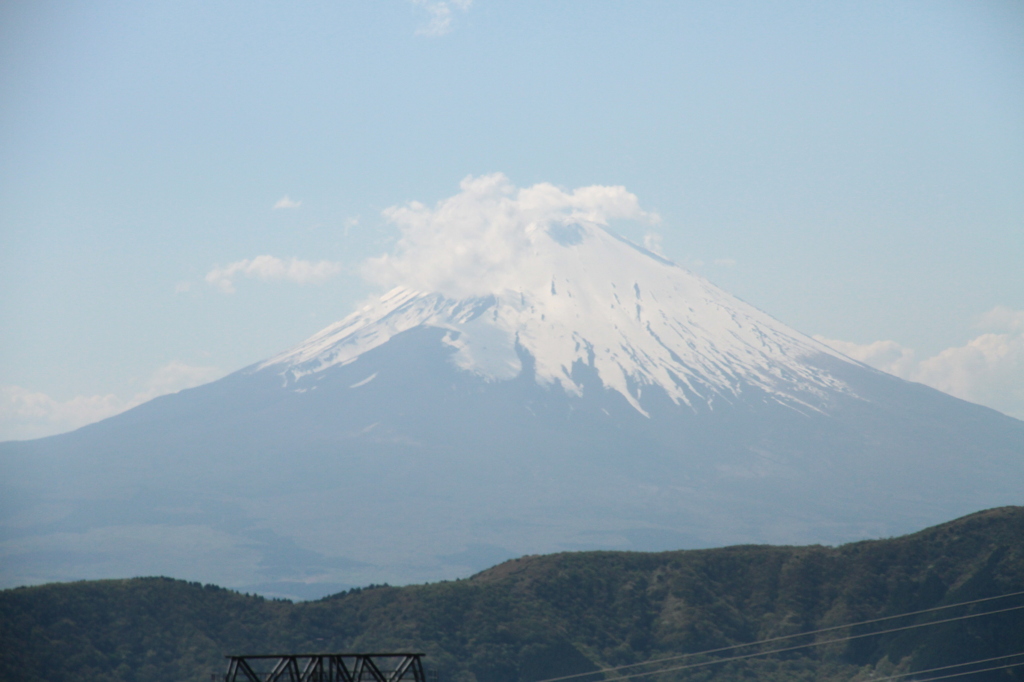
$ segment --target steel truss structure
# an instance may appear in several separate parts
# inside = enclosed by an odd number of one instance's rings
[[[252,655],[228,656],[229,661],[228,670],[224,678],[225,682],[427,682],[421,660],[423,653],[319,653],[313,654]]]

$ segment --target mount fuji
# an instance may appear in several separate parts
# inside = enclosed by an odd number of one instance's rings
[[[123,414],[60,436],[1,444],[0,579],[6,584],[164,573],[278,595],[308,598],[369,581],[413,582],[461,577],[514,555],[592,548],[662,550],[740,543],[832,543],[904,533],[981,509],[1024,501],[1024,422],[861,365],[772,318],[674,263],[618,237],[606,228],[609,218],[638,216],[633,197],[619,188],[585,188],[570,195],[545,185],[513,193],[500,176],[464,183],[463,194],[431,210],[416,203],[389,214],[405,231],[398,255],[370,263],[374,275],[397,286],[296,347],[210,384],[153,400]],[[446,244],[440,223],[461,225],[481,238]]]

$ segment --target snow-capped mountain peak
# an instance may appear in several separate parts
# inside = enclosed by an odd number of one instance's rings
[[[281,372],[289,382],[351,361],[402,332],[424,325],[448,330],[444,341],[454,348],[453,362],[460,368],[494,381],[510,380],[522,372],[521,351],[533,356],[536,382],[580,396],[583,389],[573,374],[578,362],[595,370],[604,386],[619,393],[644,415],[643,392],[659,387],[677,404],[706,404],[713,409],[716,400],[730,400],[749,387],[757,387],[781,403],[820,408],[822,395],[846,387],[824,370],[805,362],[808,357],[823,354],[846,359],[822,344],[795,331],[686,270],[624,240],[595,224],[579,223],[550,227],[534,240],[534,256],[520,286],[462,299],[399,286],[294,348],[271,359],[258,368]]]

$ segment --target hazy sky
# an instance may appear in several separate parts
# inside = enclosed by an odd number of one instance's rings
[[[807,334],[819,335],[859,359],[1024,418],[1024,4],[1017,2],[473,2],[90,2],[6,2],[0,9],[0,438],[36,436],[67,429],[158,394],[218,377],[287,348],[347,313],[374,289],[360,278],[360,264],[392,249],[398,230],[381,212],[413,200],[431,204],[455,194],[464,177],[503,172],[518,187],[546,181],[565,188],[621,184],[662,221],[621,225],[622,231]]]

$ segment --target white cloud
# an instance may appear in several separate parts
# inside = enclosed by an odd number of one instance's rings
[[[503,174],[497,173],[479,177],[467,177],[460,185],[460,192],[430,208],[418,202],[386,209],[382,215],[401,229],[401,236],[393,253],[370,259],[364,266],[364,274],[372,282],[387,286],[403,285],[415,289],[439,292],[457,298],[495,293],[532,283],[522,281],[524,277],[544,281],[551,272],[545,261],[546,248],[537,249],[541,239],[549,239],[560,230],[570,230],[580,224],[605,225],[612,219],[631,219],[655,222],[658,216],[641,210],[637,198],[620,186],[590,186],[567,191],[545,183],[526,188],[515,188]]]
[[[646,249],[651,252],[663,256],[664,254],[662,248],[662,235],[652,231],[645,234],[643,241],[643,244]]]
[[[1024,419],[1024,333],[1002,334],[987,333],[977,337],[964,346],[943,350],[940,354],[920,362],[913,376],[916,380],[966,400],[990,406],[1012,416]]]
[[[113,394],[75,397],[65,401],[59,401],[44,393],[12,385],[0,386],[0,440],[29,439],[66,432],[117,414],[161,395],[172,393],[206,383],[224,375],[223,371],[214,367],[191,366],[180,362],[173,362],[156,370],[142,390],[129,399],[123,399]]]
[[[713,261],[714,265],[724,267],[733,267],[736,265],[736,261],[731,258],[720,258]]]
[[[878,341],[863,345],[839,340],[828,339],[815,334],[815,339],[856,360],[875,368],[903,378],[910,378],[916,365],[915,354],[913,350],[904,347],[893,341]]]
[[[360,222],[359,216],[348,217],[344,222],[344,226],[343,235],[348,236],[351,228],[357,227]]]
[[[57,401],[46,394],[11,385],[0,386],[0,440],[23,439],[40,437],[69,430],[116,414],[124,409],[122,401],[112,394],[108,395],[79,396],[63,402]]]
[[[261,255],[251,259],[244,259],[222,267],[215,267],[207,273],[205,280],[210,284],[218,287],[225,293],[235,293],[234,278],[241,276],[269,281],[274,280],[286,280],[300,284],[321,283],[341,272],[341,264],[324,260],[316,262],[302,260],[294,257],[287,260],[268,255]]]
[[[1024,332],[1024,311],[1016,311],[1004,306],[997,306],[990,311],[982,315],[977,326],[980,329],[991,332]]]
[[[175,392],[207,383],[223,376],[224,372],[217,367],[207,366],[193,366],[178,361],[174,361],[156,370],[151,376],[144,391],[138,394],[132,399],[137,404],[147,401],[155,397]]]
[[[981,316],[978,327],[987,331],[962,346],[948,348],[929,358],[917,360],[914,351],[892,341],[880,341],[863,345],[815,337],[820,341],[859,361],[902,378],[922,383],[963,399],[991,407],[1011,416],[1024,419],[1024,311],[1014,311],[1005,307],[997,307]]]
[[[472,4],[472,0],[412,0],[413,4],[422,7],[430,17],[428,23],[417,29],[416,34],[434,37],[442,36],[452,31],[453,9],[467,11]]]
[[[297,201],[291,200],[289,196],[285,195],[274,204],[272,208],[275,209],[292,209],[300,207],[302,203],[302,200]]]

